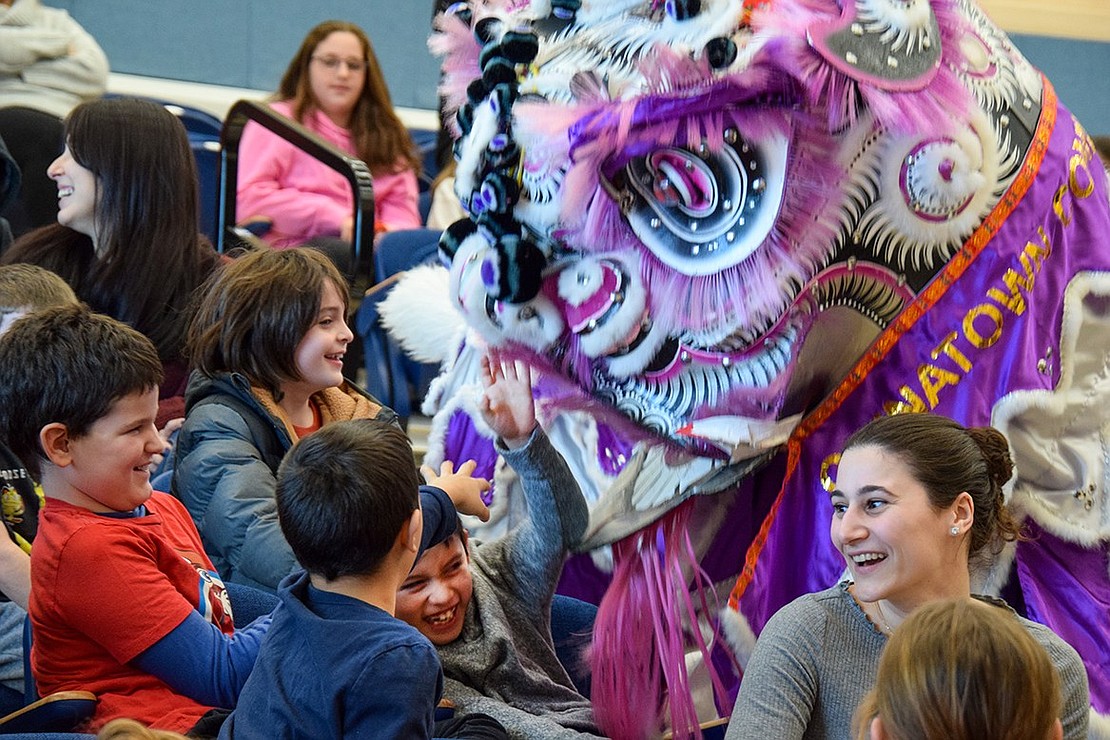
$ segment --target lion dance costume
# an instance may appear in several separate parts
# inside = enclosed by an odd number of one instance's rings
[[[1037,537],[1009,549],[978,580],[983,590],[1021,595],[1025,611],[1076,646],[1088,667],[1094,716],[1110,714],[1110,497],[1110,376],[1110,217],[1106,174],[1087,136],[1042,77],[973,3],[956,0],[471,0],[438,17],[431,47],[444,58],[442,91],[455,128],[456,192],[468,216],[443,233],[451,306],[465,321],[465,334],[424,406],[435,415],[430,459],[478,457],[492,474],[495,462],[471,403],[477,356],[490,344],[540,369],[543,424],[576,468],[593,508],[582,570],[570,566],[568,579],[610,559],[595,637],[594,698],[600,725],[614,737],[639,737],[658,730],[666,711],[677,735],[698,733],[681,654],[693,644],[706,651],[719,704],[726,705],[739,668],[725,649],[704,642],[721,623],[738,649],[786,601],[835,583],[844,566],[828,537],[828,488],[845,437],[877,414],[934,411],[971,425],[993,424],[1009,436],[1017,471],[1007,499]],[[514,517],[511,487],[502,475],[492,502],[506,524]],[[713,606],[711,584],[731,592],[727,605]]]

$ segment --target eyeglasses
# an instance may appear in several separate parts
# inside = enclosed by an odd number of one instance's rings
[[[342,63],[350,72],[356,74],[365,71],[367,64],[367,60],[355,59],[343,59],[332,56],[321,57],[312,55],[311,59],[320,63],[330,71],[337,71]]]

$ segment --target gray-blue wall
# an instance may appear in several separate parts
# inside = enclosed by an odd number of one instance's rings
[[[1052,83],[1059,97],[1092,135],[1110,135],[1110,43],[1071,40],[1014,34],[1012,40],[1031,62],[1042,70]]]
[[[46,0],[52,5],[65,8],[101,42],[116,72],[268,90],[275,88],[281,73],[309,27],[330,17],[355,21],[367,31],[376,49],[396,106],[431,109],[436,107],[437,62],[426,49],[433,0],[199,0],[190,4],[179,0]],[[1110,133],[1110,44],[1015,35],[1014,42],[1052,80],[1062,100],[1093,134]]]
[[[174,0],[46,0],[46,4],[67,9],[102,45],[115,72],[267,90],[275,89],[282,72],[308,30],[321,21],[334,18],[355,22],[367,31],[382,66],[396,106],[435,109],[438,63],[427,50],[426,41],[430,31],[432,0]]]

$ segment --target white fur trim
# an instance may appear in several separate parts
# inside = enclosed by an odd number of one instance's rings
[[[514,341],[542,353],[561,338],[565,324],[559,309],[541,293],[523,305],[499,301],[497,310],[502,335],[499,341]]]
[[[757,639],[747,619],[737,610],[725,606],[719,612],[721,633],[742,669],[745,669],[753,651]]]
[[[1048,363],[1060,362],[1060,378],[1054,390],[1016,391],[997,401],[992,413],[992,424],[1008,437],[1016,469],[1009,501],[1015,509],[1025,512],[1053,535],[1091,548],[1110,538],[1110,421],[1106,411],[1110,402],[1110,309],[1105,299],[1110,296],[1110,272],[1088,272],[1076,275],[1065,290],[1061,337],[1056,360],[1049,346],[1040,361],[1049,373]]]
[[[1099,714],[1093,707],[1090,711],[1088,734],[1089,740],[1110,740],[1110,715]]]
[[[454,353],[465,327],[462,316],[451,306],[449,288],[449,271],[440,265],[421,265],[405,272],[379,305],[380,321],[392,338],[398,342],[407,355],[418,362],[443,364]]]

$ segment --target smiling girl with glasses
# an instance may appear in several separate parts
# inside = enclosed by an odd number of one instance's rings
[[[421,164],[408,132],[393,110],[390,95],[368,38],[361,28],[345,21],[327,21],[310,30],[284,74],[271,107],[351,155],[363,160],[372,171],[375,200],[374,218],[377,231],[416,228],[422,225],[418,209],[417,175]],[[349,253],[347,245],[353,238],[353,196],[344,177],[270,132],[250,123],[240,146],[237,213],[247,221],[269,221],[271,230],[263,237],[276,248],[309,243],[336,257]]]

